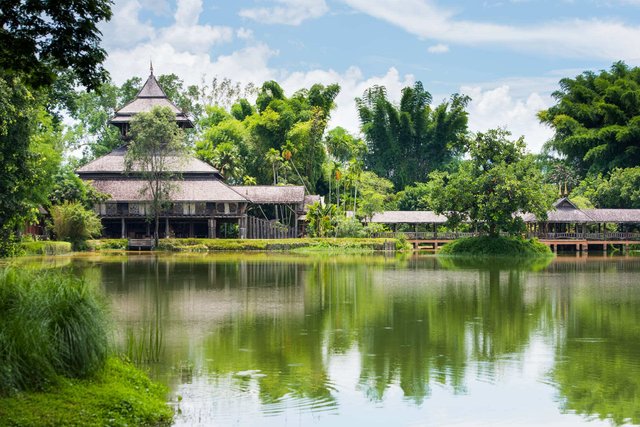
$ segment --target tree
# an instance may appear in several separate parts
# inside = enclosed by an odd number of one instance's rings
[[[586,177],[580,184],[571,194],[572,200],[577,197],[583,197],[593,203],[596,207],[601,208],[640,209],[640,166],[635,168],[615,169],[608,176],[604,177],[601,175]]]
[[[47,197],[53,184],[52,177],[56,172],[61,159],[61,150],[59,129],[54,119],[45,109],[46,93],[28,88],[20,78],[3,78],[0,71],[0,169],[2,173],[0,180],[0,257],[11,255],[14,247],[13,243],[17,237],[16,232],[27,222],[34,220],[39,206],[47,204]]]
[[[469,143],[469,161],[463,163],[457,173],[438,172],[431,173],[429,197],[436,212],[447,216],[451,225],[455,226],[465,220],[471,221],[494,237],[503,231],[514,235],[524,230],[524,222],[518,214],[527,212],[535,214],[537,218],[544,219],[556,195],[553,185],[544,184],[542,174],[536,166],[533,155],[525,154],[525,145],[523,137],[511,142],[509,132],[501,129],[493,129],[483,133],[478,133]]]
[[[319,202],[315,202],[314,204],[310,205],[307,213],[308,223],[308,231],[311,236],[316,237],[326,237],[332,233],[337,223],[336,212],[336,206],[331,204],[324,205]]]
[[[180,178],[177,168],[187,153],[187,144],[183,133],[176,123],[174,113],[167,107],[154,107],[150,112],[137,114],[131,122],[131,139],[125,157],[125,169],[129,172],[145,181],[144,193],[150,197],[151,203],[151,214],[155,221],[154,234],[155,245],[158,245],[159,227],[159,217],[164,204],[170,199],[170,194],[173,189],[171,181]]]
[[[560,89],[552,94],[557,103],[548,109],[540,112],[538,116],[541,122],[550,126],[556,132],[547,145],[566,157],[568,161],[576,164],[582,177],[588,172],[595,173],[605,173],[617,168],[640,166],[640,67],[629,68],[624,62],[615,62],[610,70],[597,73],[586,71],[574,78],[565,78],[560,81]]]
[[[90,89],[96,89],[108,75],[101,65],[106,53],[98,45],[100,33],[96,24],[111,17],[110,2],[105,0],[63,0],[54,2],[20,1],[0,1],[0,169],[2,173],[0,180],[0,257],[10,253],[16,230],[33,215],[39,204],[44,204],[52,182],[51,177],[60,161],[59,124],[50,113],[63,101],[63,96],[58,97],[58,89],[70,87],[74,81],[78,81]]]
[[[51,212],[53,223],[53,230],[57,239],[71,242],[77,248],[82,245],[88,239],[95,236],[99,236],[102,230],[101,222],[96,213],[91,210],[87,209],[79,202],[72,202],[66,201],[60,205],[52,206]]]
[[[72,69],[76,78],[89,89],[97,89],[106,78],[108,74],[101,64],[106,57],[106,52],[99,45],[101,33],[98,28],[98,24],[111,18],[111,0],[79,0],[37,1],[16,0],[0,2],[0,69],[9,75],[21,75],[25,77],[24,83],[34,88],[51,86],[60,70]]]
[[[368,146],[365,162],[366,167],[380,176],[392,180],[397,191],[416,182],[423,182],[430,172],[445,167],[452,162],[462,153],[467,133],[467,113],[465,109],[470,97],[453,94],[448,102],[444,102],[433,109],[431,107],[432,95],[424,89],[421,82],[417,82],[413,87],[404,87],[399,107],[388,101],[386,89],[381,86],[375,86],[367,90],[362,97],[356,100],[361,123],[361,128]]]

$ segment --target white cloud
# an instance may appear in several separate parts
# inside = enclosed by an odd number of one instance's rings
[[[552,135],[551,129],[539,123],[536,115],[539,111],[552,106],[552,100],[548,93],[534,91],[527,94],[522,93],[517,96],[516,92],[521,92],[522,87],[513,89],[509,84],[503,84],[497,87],[491,88],[479,86],[464,86],[460,88],[460,92],[470,96],[472,100],[468,108],[469,116],[469,130],[476,132],[481,132],[491,128],[503,127],[510,131],[515,138],[525,135],[525,141],[529,150],[533,152],[539,152],[542,146]],[[544,82],[540,89],[545,90]]]
[[[243,9],[239,12],[240,16],[263,23],[272,24],[300,25],[303,21],[323,16],[329,10],[325,0],[275,0],[278,6],[255,8]]]
[[[449,52],[449,46],[445,44],[437,44],[432,46],[431,46],[427,49],[429,53],[433,53],[436,54]]]
[[[473,21],[456,18],[456,13],[452,10],[439,7],[434,0],[399,0],[392,2],[385,0],[342,0],[355,9],[398,26],[411,33],[426,39],[471,46],[485,44],[501,45],[519,51],[523,50],[566,57],[593,58],[612,60],[624,59],[631,60],[640,59],[640,45],[636,42],[640,37],[640,27],[627,25],[621,21],[594,19],[574,19],[541,23],[524,26],[517,26]]]
[[[231,27],[221,26],[202,25],[198,23],[202,8],[202,0],[178,0],[173,25],[158,29],[147,22],[141,22],[139,16],[142,6],[138,0],[125,0],[114,5],[114,18],[108,23],[102,24],[104,45],[109,52],[118,51],[122,49],[130,50],[135,49],[142,43],[158,46],[168,44],[180,52],[202,53],[207,52],[216,44],[231,42],[234,36],[234,31]],[[147,62],[150,58],[150,53],[143,56]],[[158,58],[152,57],[155,61]]]
[[[135,44],[141,41],[151,39],[154,34],[154,27],[149,23],[139,21],[139,13],[142,7],[139,1],[135,0],[128,0],[114,4],[113,11],[113,16],[110,22],[106,23],[101,23],[99,27],[103,34],[102,39],[102,45],[108,49],[112,47],[130,44]]]

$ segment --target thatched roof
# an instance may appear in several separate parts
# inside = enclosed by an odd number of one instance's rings
[[[121,146],[110,153],[106,155],[94,160],[83,166],[76,171],[80,176],[91,174],[123,174],[125,169],[124,158],[127,150],[127,146]],[[219,176],[219,172],[212,166],[192,156],[187,156],[183,159],[178,157],[169,158],[168,163],[171,172],[179,173],[184,176],[189,175],[206,175]],[[135,166],[133,171],[135,173]]]
[[[391,224],[401,223],[410,224],[441,224],[446,222],[447,218],[443,215],[439,215],[431,211],[386,211],[374,214],[370,222],[374,223]]]
[[[134,115],[141,112],[149,112],[153,107],[160,106],[170,108],[176,116],[176,121],[184,127],[193,127],[193,124],[185,113],[178,108],[167,96],[159,85],[151,69],[151,73],[142,88],[133,100],[119,109],[115,111],[114,116],[108,123],[117,125],[129,123]]]
[[[214,179],[202,179],[200,180],[178,180],[172,182],[173,190],[171,191],[170,200],[178,202],[247,202],[245,198],[233,190],[229,186],[218,180]],[[106,179],[90,181],[94,188],[103,193],[110,195],[111,200],[124,202],[141,201],[150,201],[152,198],[149,192],[143,192],[147,185],[146,181],[134,179]]]
[[[548,212],[546,222],[551,223],[640,223],[640,209],[580,209],[566,197],[557,201],[554,205],[555,210]],[[532,223],[537,221],[535,215],[531,214],[526,214],[523,221]]]
[[[303,186],[231,186],[232,189],[252,202],[258,204],[300,204],[304,202],[305,196],[305,190]]]
[[[594,222],[603,223],[640,223],[640,209],[590,209],[584,211],[588,216],[592,218]]]

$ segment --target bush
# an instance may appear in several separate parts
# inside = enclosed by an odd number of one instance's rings
[[[85,245],[86,240],[92,237],[97,236],[102,232],[102,226],[99,217],[92,211],[86,209],[83,205],[78,202],[66,202],[61,205],[54,206],[50,209],[53,220],[53,230],[58,239],[71,242],[76,249]]]
[[[58,375],[70,377],[88,377],[97,372],[103,365],[107,356],[107,323],[103,304],[95,290],[82,280],[58,272],[26,271],[7,269],[0,272],[0,355],[0,394],[7,394],[21,390],[39,390],[54,382]]]
[[[343,217],[338,220],[335,229],[335,237],[364,237],[364,233],[362,224],[355,218],[349,218]]]
[[[440,249],[439,254],[454,255],[489,256],[509,256],[513,257],[524,256],[548,256],[552,255],[551,250],[545,245],[541,243],[536,239],[525,239],[514,237],[502,237],[478,236],[480,237],[461,238],[445,245]]]

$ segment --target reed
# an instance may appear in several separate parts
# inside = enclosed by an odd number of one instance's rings
[[[104,304],[97,291],[81,279],[56,271],[33,271],[8,268],[0,272],[0,359],[0,395],[22,390],[41,390],[55,381],[57,376],[82,378],[91,376],[103,367],[108,351],[107,329],[108,325]]]

